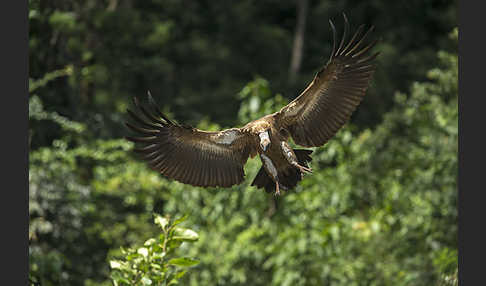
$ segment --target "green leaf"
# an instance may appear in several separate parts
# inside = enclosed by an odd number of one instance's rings
[[[193,266],[199,264],[199,261],[195,259],[189,258],[176,258],[169,260],[168,264],[172,265],[184,267],[188,267]]]
[[[179,279],[183,277],[187,272],[187,270],[182,270],[184,271],[181,271],[177,273],[176,274],[174,277],[174,279]]]
[[[152,284],[152,280],[149,278],[145,276],[143,277],[142,277],[141,281],[143,285],[150,285]]]
[[[176,240],[185,240],[194,241],[199,239],[199,234],[194,231],[190,229],[177,227],[178,228],[175,228],[173,239]]]
[[[156,242],[157,241],[153,238],[148,239],[146,242],[145,240],[144,246],[150,246]]]
[[[130,261],[138,257],[140,257],[140,254],[136,253],[132,253],[126,256],[126,258],[127,261]]]
[[[113,269],[120,269],[122,265],[121,264],[120,262],[115,260],[111,260],[110,263],[110,267]]]
[[[114,280],[116,286],[119,283],[117,282],[123,283],[127,285],[130,285],[134,283],[130,283],[130,281],[124,277],[122,275],[120,272],[116,271],[117,272],[112,272],[111,276],[112,280]]]
[[[155,216],[154,222],[158,225],[163,229],[168,225],[169,221],[168,219],[157,214]]]
[[[188,240],[178,239],[170,239],[172,240],[168,241],[167,245],[170,250],[179,248],[183,242],[187,241]],[[189,241],[187,242],[191,242],[193,241]]]
[[[137,253],[141,254],[142,256],[147,257],[149,252],[147,248],[143,247],[141,249],[140,247],[137,251]]]
[[[152,259],[161,259],[165,257],[166,253],[164,252],[157,252],[159,253],[155,253],[152,255]]]
[[[161,265],[154,263],[152,263],[150,264],[152,268],[159,270],[162,269]]]
[[[173,222],[173,226],[175,226],[181,223],[187,219],[188,217],[187,213],[186,215],[185,215],[178,219]]]

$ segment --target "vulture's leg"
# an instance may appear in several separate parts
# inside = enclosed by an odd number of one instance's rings
[[[299,169],[301,173],[312,173],[312,169],[304,166],[299,165],[297,157],[292,149],[288,143],[284,141],[281,142],[282,151],[285,157],[290,164],[295,167]]]
[[[280,195],[279,185],[280,184],[276,181],[275,180],[276,186],[275,196]]]

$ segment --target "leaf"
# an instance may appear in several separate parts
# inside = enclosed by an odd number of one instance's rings
[[[140,254],[138,253],[130,253],[132,254],[128,254],[126,257],[126,260],[129,261],[130,261],[140,256]]]
[[[110,263],[110,267],[113,269],[120,269],[122,265],[121,264],[120,262],[113,260],[111,260]]]
[[[169,221],[168,219],[157,214],[155,216],[154,222],[158,225],[163,229],[168,225]]]
[[[186,215],[185,215],[178,219],[173,222],[173,226],[175,226],[181,223],[187,219],[188,217],[187,213]]]
[[[142,277],[141,281],[143,285],[150,285],[152,284],[152,280],[148,278],[145,276],[143,277]]]
[[[181,271],[177,273],[176,274],[174,277],[174,279],[179,279],[183,277],[187,272],[187,270],[182,270],[184,271]]]
[[[150,264],[152,268],[159,270],[162,269],[161,265],[154,263],[152,263]]]
[[[171,285],[175,285],[179,284],[180,277],[176,277],[178,276],[176,274],[175,277],[171,279],[167,285],[169,286]],[[180,272],[183,273],[183,274],[187,272],[185,271]]]
[[[137,251],[137,253],[141,254],[142,256],[147,257],[149,252],[148,253],[148,249],[144,247],[140,248]]]
[[[175,249],[180,247],[181,245],[185,240],[181,239],[171,239],[167,244],[167,245],[169,248],[170,249]]]
[[[127,285],[131,285],[130,281],[124,277],[122,275],[120,272],[112,272],[111,277],[113,281],[114,279],[114,284],[117,285],[119,281],[120,282],[123,283]]]
[[[157,241],[153,238],[151,238],[147,240],[144,244],[144,246],[150,246],[156,242]]]
[[[176,258],[169,260],[168,264],[183,267],[188,267],[193,266],[199,264],[199,261],[195,259],[189,258]]]
[[[166,255],[166,253],[164,252],[157,252],[152,255],[152,259],[161,259],[165,257]]]
[[[198,233],[190,229],[177,227],[178,228],[175,228],[173,240],[184,240],[195,241],[199,239],[199,237]]]

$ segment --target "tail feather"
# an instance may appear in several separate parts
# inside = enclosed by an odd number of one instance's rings
[[[256,187],[258,188],[262,188],[268,193],[272,193],[275,189],[275,183],[268,175],[264,169],[263,165],[257,174],[254,179],[251,185]]]
[[[300,170],[295,167],[291,166],[289,166],[281,175],[279,172],[279,182],[284,189],[289,190],[294,188],[302,178],[302,174],[301,174]]]
[[[294,152],[300,165],[307,167],[308,167],[308,165],[307,163],[312,161],[312,157],[309,155],[313,152],[312,150],[298,149],[296,150],[294,150]]]

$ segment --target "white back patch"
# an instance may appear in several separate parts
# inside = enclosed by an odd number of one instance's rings
[[[262,158],[264,162],[263,162],[267,169],[268,170],[269,170],[273,177],[276,178],[278,173],[277,170],[274,165],[270,158],[263,154],[261,154],[261,158]]]

